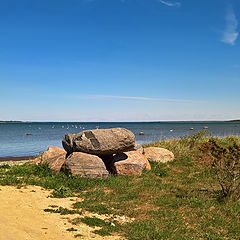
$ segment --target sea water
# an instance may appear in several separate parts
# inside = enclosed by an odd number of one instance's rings
[[[36,155],[45,150],[51,145],[61,147],[61,141],[64,135],[70,133],[77,133],[84,130],[93,129],[98,129],[120,127],[126,128],[130,130],[135,134],[137,142],[141,144],[165,139],[176,138],[202,130],[207,127],[210,134],[214,136],[224,136],[233,135],[240,136],[240,123],[226,122],[210,122],[194,123],[185,122],[181,123],[171,122],[141,122],[121,123],[123,122],[115,123],[110,122],[108,123],[103,123],[63,122],[43,122],[39,123],[35,122],[36,123],[0,123],[0,157],[30,156]],[[140,135],[141,131],[145,135]]]

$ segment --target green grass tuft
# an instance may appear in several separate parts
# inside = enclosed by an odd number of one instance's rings
[[[44,209],[45,212],[58,213],[60,213],[60,215],[77,214],[80,214],[81,216],[82,212],[80,211],[75,209],[71,210],[66,208],[60,207],[56,209],[48,208],[49,209]]]
[[[72,189],[67,188],[69,187],[62,186],[56,189],[51,193],[50,197],[55,198],[64,198],[73,196],[73,194],[71,190]]]

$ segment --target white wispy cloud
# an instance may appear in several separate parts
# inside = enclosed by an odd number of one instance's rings
[[[158,0],[159,2],[167,6],[172,7],[180,7],[181,5],[181,3],[179,2],[173,2],[162,0]]]
[[[198,101],[184,99],[180,99],[162,98],[157,98],[147,97],[129,96],[125,96],[107,95],[86,95],[88,96],[84,96],[84,98],[93,99],[119,99],[132,100],[149,101],[154,101],[171,102],[184,102],[189,103],[196,102]]]
[[[180,7],[181,5],[181,3],[179,2],[173,2],[166,0],[156,0],[159,2],[167,6],[172,7]],[[97,0],[95,0],[83,0],[87,2],[93,2]],[[124,3],[128,0],[119,0],[120,2]]]
[[[226,22],[226,26],[224,32],[223,31],[222,41],[227,44],[234,45],[237,39],[238,39],[239,33],[237,30],[238,28],[238,21],[232,7],[229,7],[227,10],[226,17],[225,15]]]

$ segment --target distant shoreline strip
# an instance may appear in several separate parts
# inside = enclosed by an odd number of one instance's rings
[[[31,160],[35,158],[35,156],[28,156],[14,157],[8,156],[6,157],[0,157],[0,162],[11,161],[20,161],[27,160]]]

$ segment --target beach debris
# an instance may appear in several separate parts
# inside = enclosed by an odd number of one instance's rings
[[[123,152],[127,151],[134,150],[135,142],[135,138],[134,134],[130,131],[126,129],[122,128],[114,128],[110,129],[99,129],[89,130],[83,131],[77,134],[68,134],[63,138],[62,143],[64,148],[69,154],[73,152],[83,152],[100,156],[105,155],[109,155]]]
[[[164,148],[154,147],[146,147],[148,148],[144,148],[144,153],[149,162],[159,162],[164,163],[169,162],[174,160],[174,154],[170,151]]]
[[[191,127],[189,130],[193,130],[195,129]]]
[[[68,174],[77,175],[82,177],[97,178],[104,178],[108,177],[109,174],[102,159],[97,156],[85,153],[79,152],[73,152],[66,160],[62,167],[62,171]]]
[[[140,135],[145,135],[145,133],[141,131],[139,134]]]
[[[203,129],[208,129],[209,127],[208,126],[204,126]]]
[[[32,134],[30,133],[26,133],[26,136],[32,136]]]

